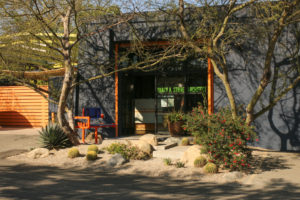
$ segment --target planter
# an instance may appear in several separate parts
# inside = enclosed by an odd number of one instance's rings
[[[172,122],[168,121],[168,128],[169,132],[172,137],[180,136],[184,136],[184,129],[181,127],[184,125],[184,121],[180,121]]]

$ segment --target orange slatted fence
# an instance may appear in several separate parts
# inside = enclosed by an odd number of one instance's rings
[[[37,93],[33,90],[23,86],[0,86],[0,126],[7,127],[40,127],[44,126],[48,124],[48,101],[41,96],[41,95]],[[43,89],[47,90],[49,86],[42,86]]]

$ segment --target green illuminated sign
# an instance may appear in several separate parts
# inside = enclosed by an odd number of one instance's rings
[[[159,94],[166,93],[183,94],[184,92],[184,87],[160,87],[156,89]],[[191,93],[206,93],[206,86],[194,86],[192,87],[188,87],[188,91],[186,92]]]

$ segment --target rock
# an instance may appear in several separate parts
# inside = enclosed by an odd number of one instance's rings
[[[144,141],[148,143],[153,146],[157,146],[158,145],[157,138],[154,134],[146,134],[142,136],[141,136],[139,140]]]
[[[206,157],[206,156],[201,154],[201,147],[198,145],[194,145],[190,147],[186,150],[181,158],[181,162],[185,163],[186,166],[194,166],[194,163],[195,159],[201,155]]]
[[[90,143],[95,143],[95,133],[94,132],[90,132],[86,138],[85,137],[85,142]],[[98,134],[98,144],[102,144],[102,138],[99,132]]]
[[[243,176],[244,175],[240,172],[234,171],[236,172],[229,172],[224,174],[223,177],[226,182],[233,182],[237,180],[238,179],[242,178]]]
[[[49,150],[45,148],[38,148],[36,149],[35,149],[31,151],[27,154],[28,157],[33,159],[40,158],[44,158],[49,156]]]
[[[131,141],[127,141],[127,145],[131,146],[135,146],[141,150],[142,151],[150,155],[151,155],[154,149],[150,144],[144,141],[140,140],[133,140]]]
[[[125,158],[120,154],[116,153],[118,154],[114,154],[108,161],[108,165],[111,167],[120,166],[126,162]]]
[[[179,145],[181,143],[181,139],[179,138],[174,137],[170,137],[164,141],[165,144],[169,144],[176,143]]]
[[[138,148],[142,151],[150,155],[151,155],[154,149],[151,144],[148,143],[142,140],[127,140],[126,139],[125,144],[129,146],[134,146]]]

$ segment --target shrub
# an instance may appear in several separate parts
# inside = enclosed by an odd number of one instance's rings
[[[201,153],[207,153],[209,157],[209,161],[214,163],[217,165],[227,169],[234,170],[243,170],[248,169],[251,156],[251,150],[247,147],[247,143],[252,141],[257,137],[252,127],[248,126],[245,122],[244,118],[239,116],[235,119],[233,119],[230,109],[226,108],[220,109],[217,113],[209,114],[208,113],[206,108],[200,105],[198,107],[194,108],[191,113],[187,116],[187,122],[183,127],[193,134],[194,137],[197,138],[197,143],[202,145]]]
[[[182,138],[181,143],[182,146],[186,146],[189,145],[189,138]]]
[[[186,120],[186,116],[185,113],[178,111],[180,112],[174,111],[172,112],[168,114],[167,113],[167,117],[168,121],[173,122],[171,123],[179,121],[184,121]]]
[[[218,172],[218,168],[216,164],[212,163],[207,163],[204,167],[204,172],[207,173],[217,173]]]
[[[186,165],[182,162],[179,161],[175,163],[176,168],[182,168]]]
[[[200,150],[201,154],[207,154],[208,152],[207,148],[205,147],[207,146],[202,146]]]
[[[79,150],[76,148],[75,147],[71,148],[68,152],[68,157],[71,158],[79,157],[80,155]]]
[[[51,149],[57,149],[64,148],[72,146],[72,144],[68,137],[66,135],[58,124],[50,124],[40,130],[39,132],[41,140],[42,143],[44,148]]]
[[[168,166],[172,165],[172,160],[169,158],[164,158],[163,160],[164,164]]]
[[[202,167],[206,165],[207,163],[207,159],[205,157],[201,156],[199,156],[199,157],[195,159],[194,164],[195,167]]]
[[[86,159],[90,161],[93,161],[97,159],[97,153],[94,151],[88,151],[86,155]]]
[[[99,151],[98,146],[96,145],[91,145],[89,146],[87,151],[95,151],[97,154]]]
[[[110,154],[114,154],[118,153],[120,154],[127,160],[133,159],[134,160],[146,160],[152,157],[148,154],[142,151],[136,147],[134,146],[129,146],[125,144],[117,143],[113,143],[108,147],[106,149]]]

